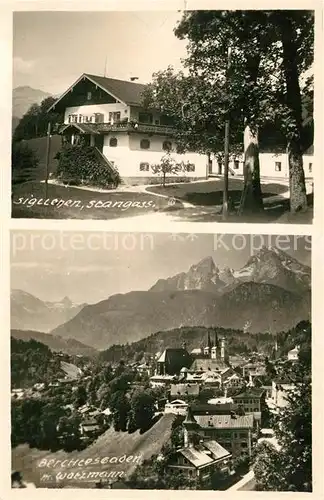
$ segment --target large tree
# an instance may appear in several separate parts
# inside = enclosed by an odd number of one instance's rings
[[[48,124],[50,121],[53,127],[58,123],[63,122],[63,117],[59,114],[53,111],[49,112],[48,111],[50,107],[56,100],[55,98],[50,96],[43,100],[40,105],[36,103],[32,105],[20,120],[15,129],[13,136],[13,142],[17,141],[30,139],[38,137],[42,137],[46,136]]]
[[[291,210],[296,211],[304,207],[306,202],[305,182],[301,160],[302,143],[301,138],[300,102],[301,97],[298,91],[298,77],[309,68],[312,61],[312,15],[308,12],[292,14],[293,20],[289,26],[290,36],[283,32],[290,16],[286,11],[282,14],[278,11],[215,11],[186,11],[175,31],[176,36],[187,41],[187,56],[184,61],[186,73],[176,73],[170,68],[154,75],[152,84],[147,91],[146,101],[172,117],[177,131],[177,140],[184,150],[192,149],[200,152],[219,154],[224,144],[224,124],[226,119],[230,121],[230,136],[231,152],[234,156],[244,150],[244,187],[241,203],[241,211],[257,211],[263,208],[260,181],[259,154],[259,131],[279,128],[284,134],[288,147],[290,174]],[[297,34],[301,31],[305,33],[305,23],[311,33],[302,37]]]
[[[282,121],[287,141],[287,147],[289,166],[290,190],[290,206],[292,212],[304,211],[307,207],[307,203],[303,162],[303,107],[301,87],[301,76],[310,69],[313,63],[314,51],[314,15],[313,11],[291,10],[278,10],[269,15],[273,25],[277,30],[282,50],[282,62],[281,69],[283,73],[285,83],[283,91],[283,117]],[[307,96],[307,86],[305,90]]]
[[[257,447],[254,468],[254,472],[258,490],[287,491],[312,491],[312,417],[311,394],[311,350],[310,325],[306,323],[300,323],[297,328],[297,337],[300,341],[299,359],[286,375],[295,382],[295,389],[290,392],[287,406],[281,410],[279,414],[274,420],[274,428],[281,450],[276,450],[271,444],[263,443]]]

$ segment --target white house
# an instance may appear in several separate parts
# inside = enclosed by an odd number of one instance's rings
[[[292,350],[289,351],[287,355],[287,359],[290,361],[298,361],[299,350],[299,346],[295,346]]]
[[[289,170],[288,157],[287,152],[283,149],[277,151],[279,152],[272,152],[260,150],[259,154],[260,168],[260,176],[264,178],[276,178],[289,179]],[[313,179],[314,148],[311,145],[303,154],[303,166],[306,179]],[[243,176],[244,159],[242,155],[235,158],[237,159],[231,159],[229,163],[229,176]],[[209,165],[208,175],[220,175],[223,171],[223,167],[216,159],[212,159]]]
[[[178,399],[174,400],[165,404],[164,412],[165,414],[170,413],[180,415],[186,415],[188,407],[188,405],[185,401]]]
[[[77,81],[62,94],[50,109],[64,115],[64,124],[59,131],[73,144],[82,136],[89,145],[97,146],[107,160],[117,168],[123,180],[132,184],[150,182],[155,176],[160,183],[160,176],[152,172],[151,165],[160,163],[163,155],[171,148],[172,156],[177,163],[185,162],[186,166],[185,172],[173,177],[175,181],[180,177],[195,179],[207,177],[207,156],[196,153],[179,154],[173,138],[174,130],[170,125],[170,118],[154,111],[149,112],[142,107],[142,96],[145,86],[143,84],[86,74],[83,74]]]
[[[173,181],[189,179],[203,179],[222,173],[222,166],[214,156],[208,159],[206,155],[190,152],[178,154],[170,118],[156,111],[148,111],[143,108],[143,98],[144,84],[87,74],[82,74],[57,100],[49,110],[54,110],[64,116],[64,123],[59,131],[67,141],[73,144],[83,137],[86,143],[96,146],[107,161],[117,169],[124,182],[131,184],[138,184],[160,182],[160,175],[152,172],[152,165],[160,163],[163,155],[171,149],[175,163],[185,163],[185,171],[174,175],[168,175],[168,180]],[[262,177],[274,177],[289,178],[287,152],[272,153],[260,151],[260,169]],[[304,167],[306,177],[312,177],[313,147],[304,153]],[[243,175],[243,157],[230,161],[229,169],[230,175]]]

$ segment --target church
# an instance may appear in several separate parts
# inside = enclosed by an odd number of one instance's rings
[[[217,331],[212,342],[211,338],[210,333],[208,333],[206,346],[202,349],[193,349],[190,354],[195,358],[192,364],[189,369],[190,372],[198,372],[217,371],[221,372],[225,369],[229,368],[229,359],[226,347],[226,341],[225,337],[218,338]]]

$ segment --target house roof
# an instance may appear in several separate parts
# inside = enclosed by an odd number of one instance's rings
[[[197,384],[174,384],[172,385],[171,386],[171,396],[182,395],[192,395],[196,396],[199,395],[199,385]]]
[[[198,370],[205,371],[217,371],[217,369],[220,373],[224,371],[224,368],[229,368],[221,361],[216,359],[209,359],[199,358],[194,360],[190,368],[190,371],[200,371]]]
[[[233,399],[248,398],[258,398],[262,396],[265,391],[265,389],[261,388],[255,388],[253,387],[237,395],[233,396]]]
[[[180,404],[185,406],[188,407],[188,404],[184,401],[180,399],[177,399],[172,401],[166,404],[171,405],[180,405]]]
[[[122,80],[94,75],[88,74],[83,75],[109,93],[126,104],[131,105],[136,105],[140,106],[142,102],[142,94],[146,86],[146,85],[125,80]]]
[[[306,149],[303,153],[303,155],[310,155],[310,156],[314,155],[314,146],[312,145]]]
[[[189,406],[187,409],[186,417],[183,423],[184,424],[195,424],[193,425],[197,426],[197,422],[193,414],[191,407]]]
[[[192,447],[186,447],[188,448],[183,448],[179,450],[179,453],[183,455],[189,462],[197,468],[203,467],[210,464],[214,462],[214,459],[212,458],[202,451]]]
[[[203,446],[212,453],[213,457],[215,460],[219,460],[228,456],[232,454],[229,452],[216,441],[214,440],[207,440],[209,441],[204,441]]]
[[[227,429],[238,429],[242,428],[248,429],[253,428],[253,414],[241,416],[236,415],[234,419],[231,415],[196,415],[195,418],[200,427],[204,428]]]
[[[75,86],[78,83],[83,79],[87,79],[118,100],[128,105],[141,106],[142,100],[142,94],[146,86],[146,85],[129,81],[110,78],[94,75],[84,73],[58,98],[48,110],[49,111],[55,107]]]
[[[233,403],[227,402],[228,403],[212,404],[214,403],[201,404],[191,405],[191,410],[192,408],[193,415],[207,415],[230,414],[231,411],[238,411],[238,405]]]

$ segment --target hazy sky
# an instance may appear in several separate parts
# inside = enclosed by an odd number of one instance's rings
[[[26,85],[54,94],[61,94],[83,73],[104,75],[106,61],[106,76],[128,80],[132,76],[136,76],[145,83],[151,80],[152,73],[173,64],[177,69],[181,67],[180,59],[185,56],[185,42],[177,40],[172,31],[181,17],[179,12],[68,12],[53,12],[14,12],[13,65],[14,69],[13,80],[13,87]]]
[[[42,231],[11,231],[12,246],[11,286],[28,292],[44,300],[60,300],[66,295],[78,303],[86,302],[90,303],[102,300],[115,293],[123,293],[133,290],[145,290],[152,286],[159,278],[165,278],[186,270],[204,257],[211,256],[219,267],[227,266],[237,269],[243,266],[251,255],[262,245],[275,246],[291,254],[301,262],[310,265],[310,238],[281,236],[217,235],[172,235],[164,233],[147,234],[74,232]]]

